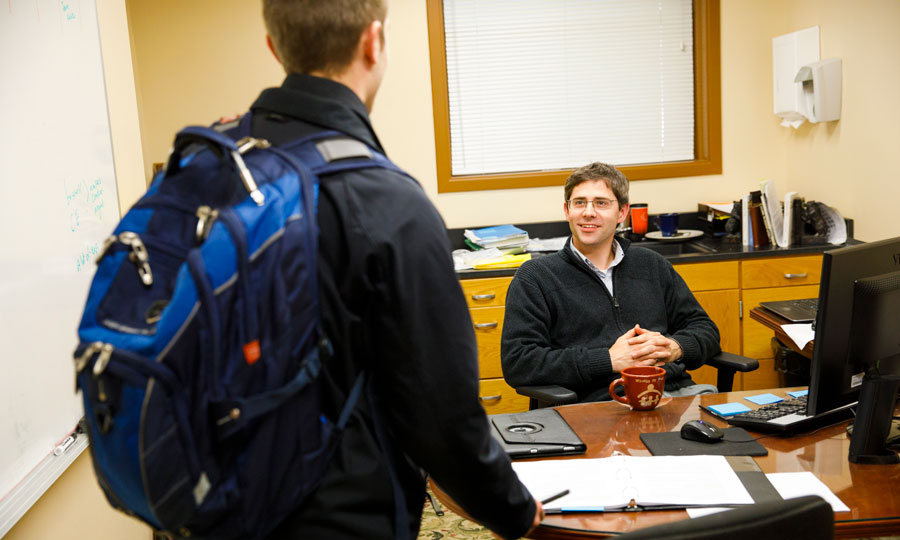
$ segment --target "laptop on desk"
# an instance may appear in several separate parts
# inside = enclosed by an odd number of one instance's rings
[[[557,411],[551,408],[544,408],[521,413],[497,414],[489,416],[492,426],[492,435],[503,447],[512,459],[521,458],[558,456],[582,454],[586,451],[586,445]]]
[[[760,306],[788,320],[793,323],[803,323],[812,322],[816,320],[818,299],[816,298],[811,298],[807,299],[800,299],[780,301],[761,302]]]

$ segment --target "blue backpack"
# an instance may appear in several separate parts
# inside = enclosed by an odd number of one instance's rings
[[[249,136],[250,114],[228,132],[191,126],[178,133],[167,167],[126,215],[103,246],[79,329],[79,344],[75,352],[76,384],[83,394],[86,429],[96,475],[109,503],[155,528],[181,537],[258,538],[270,532],[318,486],[343,428],[362,391],[364,376],[358,377],[337,420],[322,415],[321,397],[327,390],[319,372],[330,347],[321,327],[317,283],[318,231],[316,217],[319,177],[340,171],[379,166],[403,172],[371,147],[337,132],[325,132],[277,147]]]

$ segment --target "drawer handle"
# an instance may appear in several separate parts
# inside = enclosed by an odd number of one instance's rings
[[[479,400],[482,401],[496,401],[500,400],[502,396],[500,395],[496,395],[492,396],[479,396]]]
[[[799,278],[806,278],[808,275],[808,273],[792,274],[794,273],[785,273],[784,276],[786,279]]]
[[[488,294],[484,294],[474,295],[473,294],[471,298],[474,300],[491,300],[495,298],[495,293],[490,293]]]
[[[474,324],[475,329],[486,329],[495,328],[498,326],[498,322],[494,321],[496,322],[482,323]]]

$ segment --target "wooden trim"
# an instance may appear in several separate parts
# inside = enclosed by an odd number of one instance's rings
[[[721,83],[720,58],[720,0],[694,0],[695,159],[690,161],[625,166],[619,167],[629,180],[640,180],[722,174]],[[452,176],[450,146],[450,130],[444,26],[442,0],[426,0],[429,37],[438,188],[438,193],[502,189],[562,186],[573,169],[497,174]]]

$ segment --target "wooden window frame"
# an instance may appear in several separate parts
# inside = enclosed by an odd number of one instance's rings
[[[693,0],[695,136],[695,159],[688,161],[668,162],[618,167],[630,181],[721,174],[722,170],[720,46],[720,0]],[[553,186],[562,186],[573,169],[453,176],[451,166],[449,105],[443,11],[443,0],[426,0],[430,50],[438,193]]]

